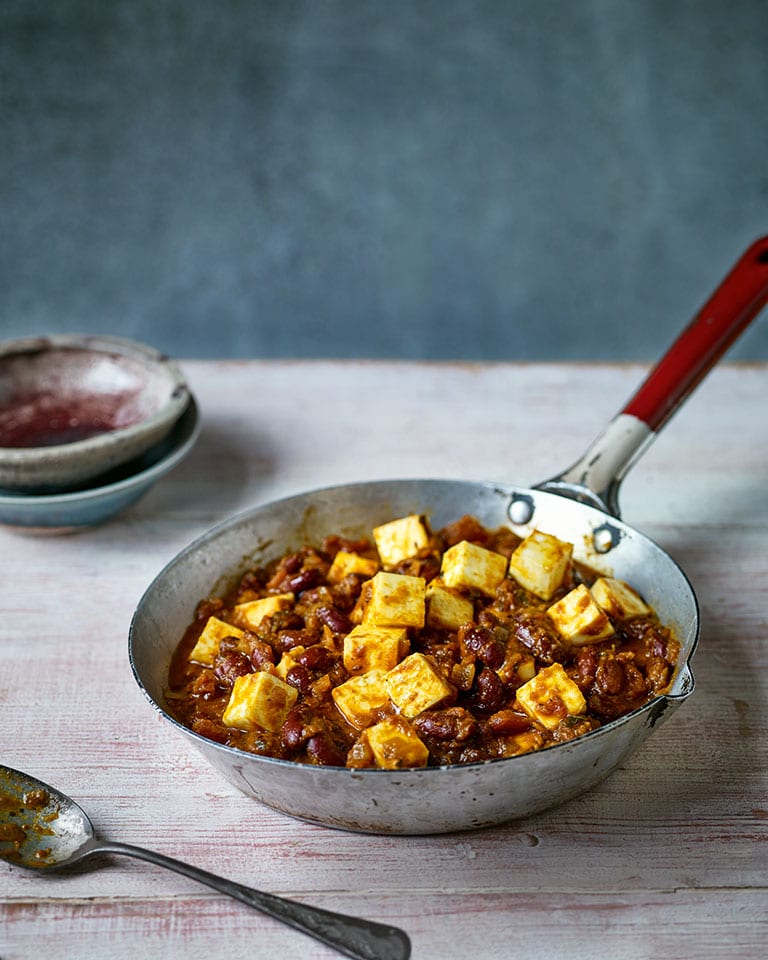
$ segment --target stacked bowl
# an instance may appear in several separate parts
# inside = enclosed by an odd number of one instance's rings
[[[73,529],[102,522],[133,503],[184,457],[196,440],[199,430],[198,408],[178,364],[151,347],[121,337],[73,334],[28,338],[0,343],[0,523],[14,527],[47,530]]]

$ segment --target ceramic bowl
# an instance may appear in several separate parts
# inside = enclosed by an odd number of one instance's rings
[[[182,415],[163,439],[136,458],[108,471],[81,488],[47,494],[28,494],[23,491],[0,490],[0,525],[25,534],[53,534],[77,532],[104,523],[134,504],[184,459],[196,443],[201,429],[201,420],[195,399],[192,395]]]
[[[30,338],[0,343],[0,488],[41,494],[71,489],[135,458],[164,439],[189,404],[190,394],[184,377],[174,362],[151,347],[119,337],[72,334]]]

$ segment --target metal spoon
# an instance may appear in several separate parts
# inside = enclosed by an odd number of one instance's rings
[[[334,948],[344,955],[359,960],[407,960],[412,953],[409,937],[398,928],[332,912],[298,903],[246,887],[166,856],[132,845],[97,840],[89,817],[72,799],[44,783],[22,772],[0,765],[0,858],[24,868],[49,871],[70,866],[96,854],[124,854],[170,869],[232,897]]]

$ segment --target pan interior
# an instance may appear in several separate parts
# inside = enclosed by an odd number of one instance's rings
[[[521,488],[465,481],[403,480],[370,482],[323,489],[277,501],[239,515],[218,526],[188,546],[156,576],[139,603],[130,630],[130,656],[137,680],[157,706],[162,704],[168,668],[174,648],[194,616],[195,607],[201,598],[221,594],[250,566],[264,563],[308,542],[318,542],[330,532],[352,537],[370,534],[373,526],[412,513],[424,514],[435,529],[470,513],[488,527],[508,525],[524,536],[533,526],[574,543],[574,556],[604,574],[627,580],[648,600],[663,621],[672,627],[681,645],[681,664],[689,661],[698,637],[698,610],[692,588],[680,568],[657,544],[620,521],[609,518],[618,535],[616,547],[603,555],[595,551],[593,532],[606,523],[606,514],[557,495]],[[507,515],[514,497],[530,496],[535,510],[526,527],[515,527]]]

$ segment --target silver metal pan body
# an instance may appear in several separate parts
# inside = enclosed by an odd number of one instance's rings
[[[160,572],[141,599],[130,626],[129,651],[134,677],[154,708],[234,786],[264,804],[300,819],[345,830],[384,834],[432,834],[481,828],[523,818],[577,796],[604,779],[638,749],[650,733],[694,690],[690,663],[699,637],[699,616],[695,594],[679,566],[654,542],[606,512],[552,493],[511,486],[448,480],[398,480],[363,483],[322,489],[264,505],[221,524],[190,545]],[[171,656],[202,597],[224,593],[238,574],[333,532],[349,536],[369,535],[373,526],[412,512],[426,515],[435,529],[470,513],[490,528],[508,524],[522,536],[534,526],[574,543],[574,556],[599,571],[631,582],[675,633],[681,647],[679,667],[668,694],[654,699],[638,710],[576,740],[530,754],[473,764],[401,770],[351,769],[307,765],[258,756],[211,742],[183,727],[163,707]],[[509,517],[517,519],[528,513],[525,526],[516,525]],[[607,540],[614,544],[608,552],[597,552]]]

